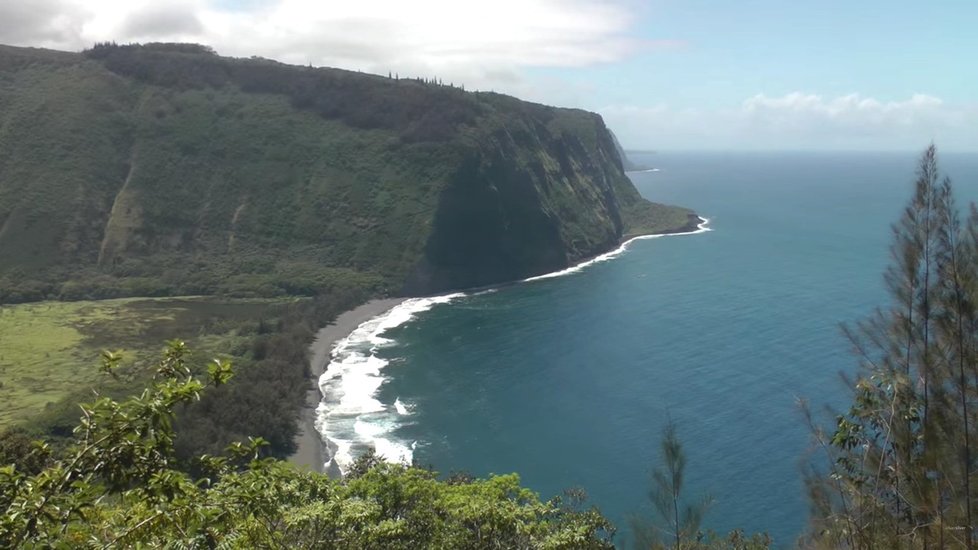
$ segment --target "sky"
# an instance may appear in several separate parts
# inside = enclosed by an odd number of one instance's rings
[[[978,2],[973,0],[883,1],[878,0],[801,2],[788,0],[359,0],[352,2],[303,0],[0,0],[0,44],[80,50],[98,42],[188,41],[210,45],[223,55],[267,57],[290,63],[439,78],[474,89],[491,90],[553,105],[598,111],[628,150],[920,150],[933,140],[944,151],[978,151],[978,76],[973,58],[978,49]]]

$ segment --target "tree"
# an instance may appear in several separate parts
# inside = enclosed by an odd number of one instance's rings
[[[772,541],[768,535],[763,533],[747,536],[740,529],[721,536],[712,531],[701,532],[702,520],[712,503],[712,497],[706,496],[693,505],[683,503],[682,493],[685,477],[686,458],[674,423],[670,421],[664,430],[661,442],[661,458],[663,467],[654,469],[651,477],[652,485],[648,495],[657,517],[651,518],[636,515],[631,517],[632,534],[635,539],[632,545],[637,549],[664,550],[668,548],[680,550],[769,550]]]
[[[20,470],[31,474],[35,474],[41,471],[47,462],[48,456],[46,448],[40,446],[30,437],[26,431],[20,428],[12,428],[0,434],[0,464],[13,464]]]
[[[974,435],[974,401],[978,396],[978,327],[975,308],[978,288],[978,219],[974,206],[965,230],[961,229],[949,179],[939,176],[936,149],[931,145],[920,158],[913,197],[893,230],[892,263],[883,277],[892,302],[855,328],[844,329],[862,363],[860,373],[852,383],[853,402],[849,410],[837,416],[833,433],[816,432],[816,440],[829,456],[829,471],[814,470],[809,483],[815,513],[808,541],[828,547],[873,548],[974,547],[972,477],[974,468],[971,445]]]
[[[650,522],[639,518],[633,518],[632,525],[637,548],[666,548],[668,543],[677,550],[690,547],[692,542],[701,538],[700,528],[703,517],[712,503],[712,497],[706,496],[694,505],[683,505],[681,496],[685,479],[686,457],[678,437],[675,424],[670,420],[664,430],[661,442],[661,459],[664,467],[654,469],[652,475],[652,487],[648,494],[659,520]]]

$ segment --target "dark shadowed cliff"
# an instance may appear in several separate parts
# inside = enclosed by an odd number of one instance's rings
[[[690,211],[654,205],[641,198],[625,175],[614,141],[598,114],[528,103],[500,94],[467,92],[450,86],[336,70],[290,66],[263,59],[225,59],[198,45],[102,46],[81,54],[0,46],[0,302],[53,298],[222,293],[241,295],[316,294],[343,278],[390,293],[425,293],[507,281],[558,269],[617,245],[624,234],[674,229],[688,224]]]

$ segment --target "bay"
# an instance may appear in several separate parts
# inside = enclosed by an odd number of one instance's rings
[[[548,498],[570,487],[584,487],[593,503],[622,529],[617,539],[628,540],[627,515],[653,513],[646,496],[664,425],[675,421],[688,456],[686,498],[711,494],[715,500],[704,526],[722,532],[737,528],[769,532],[779,545],[788,545],[804,530],[807,511],[801,468],[812,459],[809,432],[798,406],[805,399],[824,422],[832,421],[826,407],[844,408],[848,398],[839,373],[854,373],[856,363],[838,326],[856,322],[887,302],[881,275],[888,261],[889,229],[911,194],[916,153],[659,153],[634,156],[636,162],[657,167],[658,171],[630,174],[641,193],[649,199],[691,207],[710,220],[710,233],[633,241],[622,255],[564,276],[522,283],[437,304],[383,334],[389,343],[372,351],[387,362],[378,401],[398,405],[397,421],[387,425],[386,437],[412,447],[414,461],[442,472],[465,471],[477,476],[518,471],[524,484]],[[959,203],[978,198],[978,155],[942,155],[942,167],[956,180]]]

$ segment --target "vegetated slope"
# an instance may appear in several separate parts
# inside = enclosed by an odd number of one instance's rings
[[[225,59],[198,45],[155,44],[142,46],[101,45],[81,54],[0,46],[0,303],[50,298],[74,299],[134,295],[213,294],[251,295],[318,294],[340,279],[387,293],[424,293],[506,281],[557,269],[616,245],[623,234],[685,226],[691,213],[683,209],[652,209],[624,175],[614,141],[598,115],[529,103],[494,93],[468,93],[456,87],[335,70],[290,66],[263,59]],[[630,219],[640,220],[659,227],[630,227]]]

